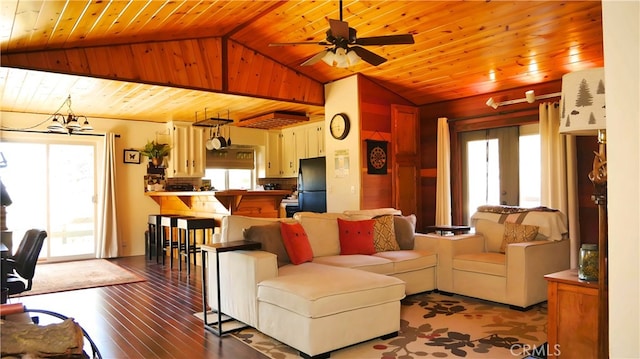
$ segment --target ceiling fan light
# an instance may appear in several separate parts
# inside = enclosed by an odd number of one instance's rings
[[[356,64],[361,60],[360,56],[356,55],[358,54],[354,52],[356,51],[348,51],[347,55],[347,59],[350,67]]]
[[[322,59],[323,62],[330,66],[334,66],[335,54],[333,51],[329,50],[326,54]]]

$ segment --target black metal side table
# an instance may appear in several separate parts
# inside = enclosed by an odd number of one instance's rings
[[[247,326],[237,327],[227,331],[223,330],[223,323],[235,320],[235,319],[227,315],[228,319],[223,320],[223,314],[221,310],[220,274],[220,267],[219,254],[225,252],[241,250],[255,250],[261,248],[261,243],[252,241],[242,240],[240,241],[233,241],[221,243],[217,243],[201,246],[202,262],[202,289],[203,317],[204,327],[219,337],[226,334],[243,328]],[[207,254],[209,251],[214,252],[216,256],[216,265],[217,305],[217,309],[212,311],[217,314],[217,321],[209,322],[207,318],[207,291],[206,272]]]
[[[444,233],[448,232],[452,232],[453,234],[457,234],[466,233],[470,231],[470,226],[459,225],[455,226],[446,226],[442,225],[444,226],[428,226],[427,229],[427,233],[434,232],[438,233],[439,231],[439,235],[444,235]]]

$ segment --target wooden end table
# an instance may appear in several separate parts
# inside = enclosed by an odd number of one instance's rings
[[[204,327],[216,335],[220,337],[225,334],[247,327],[248,326],[235,327],[227,331],[223,330],[223,323],[236,320],[230,316],[225,314],[229,318],[224,320],[222,317],[221,303],[220,280],[220,267],[219,254],[225,252],[241,250],[255,250],[261,248],[261,242],[242,240],[240,241],[232,241],[201,246],[202,262],[202,289],[203,317]],[[217,305],[217,309],[213,311],[217,314],[217,321],[209,322],[207,318],[207,291],[206,272],[207,254],[210,250],[216,254],[216,265]]]

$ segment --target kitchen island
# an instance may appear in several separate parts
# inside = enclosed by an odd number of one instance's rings
[[[280,202],[292,192],[285,190],[265,190],[261,191],[239,190],[227,190],[223,191],[203,191],[171,192],[165,191],[144,193],[158,203],[162,214],[177,214],[187,216],[207,217],[219,219],[226,215],[235,214],[254,217],[275,218],[279,217]]]

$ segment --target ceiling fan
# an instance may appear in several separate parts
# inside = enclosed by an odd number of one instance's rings
[[[324,50],[313,56],[301,64],[301,66],[313,65],[321,60],[332,66],[341,67],[347,67],[352,65],[360,59],[374,66],[378,66],[388,60],[361,46],[382,45],[413,44],[414,40],[412,34],[407,34],[380,36],[357,38],[355,29],[350,27],[347,22],[343,21],[342,10],[342,0],[340,0],[340,20],[329,19],[330,29],[326,31],[326,40],[318,42],[304,42],[272,43],[268,46],[311,45],[316,45],[327,46]]]

